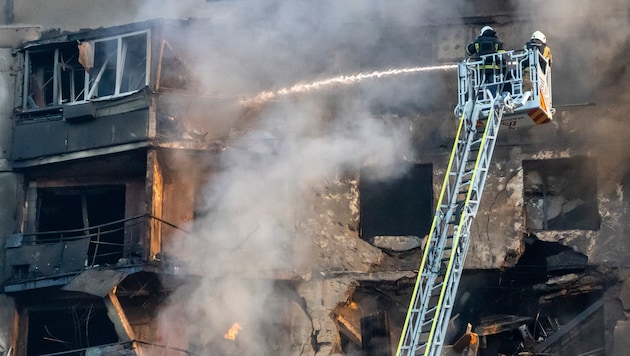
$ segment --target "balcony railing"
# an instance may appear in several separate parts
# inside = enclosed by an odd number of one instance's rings
[[[166,346],[138,340],[133,341],[117,343],[77,349],[73,350],[46,354],[39,356],[58,356],[62,355],[67,356],[69,355],[80,356],[91,354],[124,355],[142,355],[165,356],[196,356],[200,355],[190,351],[178,348]]]
[[[143,215],[80,229],[41,232],[25,234],[15,234],[8,237],[5,243],[5,277],[8,283],[18,283],[35,279],[53,277],[74,274],[85,268],[100,266],[121,267],[139,265],[147,262],[150,250],[149,241],[161,241],[161,238],[149,238],[150,225],[157,223],[160,229],[154,229],[154,234],[162,234],[164,226],[181,231],[178,227],[161,219],[148,215]],[[161,246],[155,246],[154,250],[161,250]]]

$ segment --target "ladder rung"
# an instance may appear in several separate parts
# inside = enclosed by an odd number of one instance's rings
[[[421,327],[431,324],[433,321],[433,319],[432,318],[427,320],[421,324]],[[436,307],[432,308],[426,311],[428,312],[432,312],[436,310]]]
[[[496,98],[488,99],[485,92],[474,90],[477,94],[482,93],[484,97],[473,99],[473,107],[467,107],[463,115],[463,129],[457,137],[451,159],[454,169],[448,172],[444,180],[444,186],[447,191],[447,199],[440,202],[435,218],[441,226],[431,238],[439,239],[437,254],[432,254],[430,261],[419,270],[418,278],[424,278],[421,283],[431,283],[431,285],[423,284],[423,293],[418,293],[416,298],[422,298],[422,302],[413,301],[412,306],[423,305],[423,310],[413,309],[418,314],[413,320],[414,326],[412,339],[405,336],[405,340],[410,340],[413,344],[400,345],[400,349],[405,351],[405,355],[416,355],[426,351],[430,354],[438,354],[442,346],[446,344],[440,323],[447,322],[455,302],[456,284],[459,280],[463,266],[462,258],[469,235],[470,223],[455,228],[464,218],[474,219],[484,185],[479,179],[471,181],[478,173],[483,179],[489,170],[489,164],[500,126],[503,112],[499,105],[505,105]],[[453,273],[447,281],[446,277],[448,267],[452,268]],[[455,245],[455,237],[461,237],[460,245]],[[449,266],[451,259],[457,262]],[[476,84],[475,79],[466,78]],[[480,82],[472,87],[480,86]],[[460,99],[463,92],[459,91]],[[437,329],[432,329],[435,324]]]

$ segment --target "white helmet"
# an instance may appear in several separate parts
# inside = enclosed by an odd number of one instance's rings
[[[546,36],[540,31],[535,31],[532,35],[531,39],[533,40],[535,39],[540,41],[545,44],[546,44]]]
[[[484,26],[480,31],[480,36],[483,35],[484,32],[488,30],[494,31],[492,27],[490,26]]]

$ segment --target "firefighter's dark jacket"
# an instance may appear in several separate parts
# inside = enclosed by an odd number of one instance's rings
[[[479,56],[484,55],[495,53],[503,51],[503,42],[499,40],[495,31],[491,30],[486,30],[474,41],[467,45],[466,50],[466,55],[470,56],[474,58],[479,58]],[[484,68],[485,67],[489,69],[493,67],[492,58],[487,58]]]
[[[495,31],[491,30],[487,30],[482,34],[474,41],[467,45],[466,50],[466,54],[469,56],[477,55],[477,56],[500,52],[503,51],[503,42],[499,40]]]

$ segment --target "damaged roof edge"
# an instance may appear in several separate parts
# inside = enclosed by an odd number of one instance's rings
[[[15,49],[18,51],[23,51],[35,47],[40,47],[50,45],[54,45],[77,41],[86,41],[124,34],[129,32],[140,31],[170,24],[177,24],[184,25],[190,20],[178,20],[159,18],[145,21],[110,27],[103,27],[92,29],[83,29],[72,32],[60,32],[58,29],[42,32],[40,39],[32,41],[25,42],[20,46]]]

